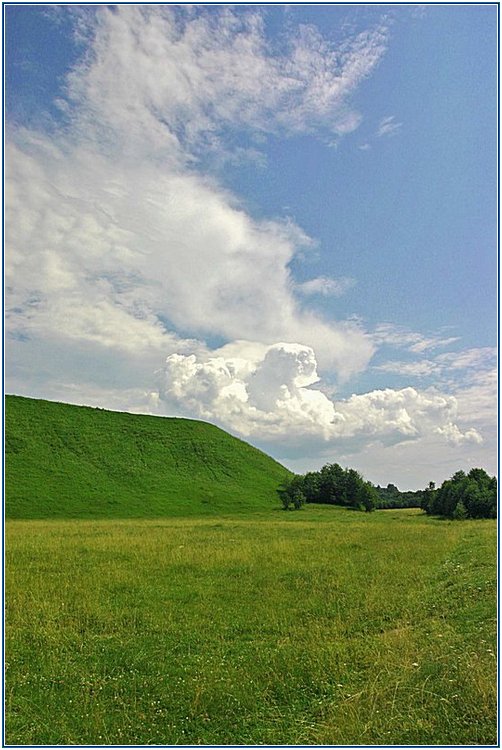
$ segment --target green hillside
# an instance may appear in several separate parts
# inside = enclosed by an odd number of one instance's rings
[[[6,517],[11,518],[121,518],[178,516],[274,509],[279,504],[274,490],[289,471],[265,454],[213,425],[199,421],[122,413],[14,396],[5,396],[5,453]]]

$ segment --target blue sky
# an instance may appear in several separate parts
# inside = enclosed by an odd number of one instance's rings
[[[248,440],[300,472],[333,461],[358,468],[371,481],[414,489],[476,465],[496,471],[497,117],[497,5],[158,6],[5,6],[6,82],[6,391],[124,410],[207,419]]]

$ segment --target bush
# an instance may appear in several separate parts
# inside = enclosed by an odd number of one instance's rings
[[[296,510],[300,509],[305,502],[305,496],[302,489],[302,477],[298,476],[293,476],[292,478],[283,482],[280,486],[277,491],[282,503],[284,510],[294,509]]]
[[[460,500],[455,508],[453,512],[453,520],[465,520],[468,516],[466,508],[462,500]]]

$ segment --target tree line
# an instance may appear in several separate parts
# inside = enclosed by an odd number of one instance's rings
[[[337,463],[325,465],[320,471],[309,472],[304,475],[296,475],[282,483],[278,490],[278,494],[285,509],[293,508],[298,509],[305,503],[314,503],[340,505],[371,512],[378,504],[378,497],[375,487],[367,481],[354,469],[344,469]]]
[[[457,519],[468,518],[497,518],[497,480],[495,476],[490,477],[485,470],[478,468],[472,468],[467,475],[464,471],[457,471],[451,478],[442,483],[441,487],[437,489],[432,481],[424,492],[421,507],[428,515],[437,515],[447,518]]]
[[[468,474],[462,471],[456,472],[451,479],[447,480],[437,489],[432,481],[426,489],[413,492],[400,492],[395,485],[389,484],[384,488],[367,481],[355,469],[343,468],[337,463],[324,465],[321,470],[309,472],[303,475],[295,475],[284,481],[277,490],[284,509],[299,509],[306,503],[339,505],[369,512],[378,509],[419,507],[430,515],[459,519],[466,518],[495,518],[497,514],[497,481],[495,477],[490,477],[484,469],[472,468]]]

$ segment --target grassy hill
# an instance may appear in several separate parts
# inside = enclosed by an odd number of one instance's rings
[[[213,425],[199,421],[122,413],[14,396],[5,396],[5,447],[6,517],[11,518],[120,518],[177,516],[264,510],[277,507],[276,488],[289,471],[265,454]]]

